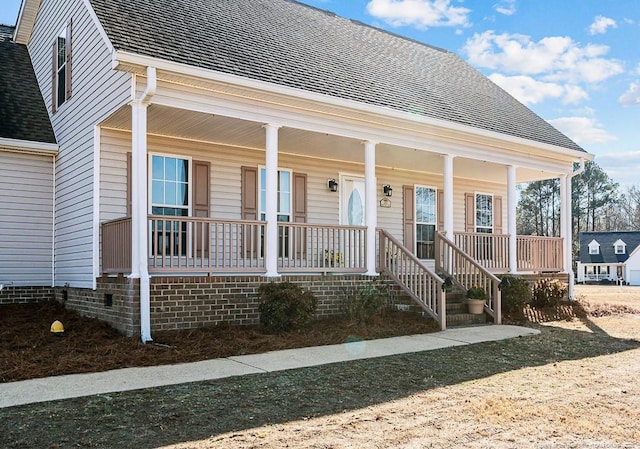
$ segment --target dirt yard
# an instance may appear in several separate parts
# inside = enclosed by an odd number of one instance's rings
[[[65,374],[104,371],[119,368],[179,363],[299,347],[342,343],[349,339],[369,339],[432,332],[437,329],[435,322],[415,313],[387,311],[367,324],[344,320],[325,320],[316,322],[307,328],[282,335],[264,334],[258,326],[219,326],[188,331],[155,333],[153,344],[141,344],[138,338],[126,338],[106,324],[95,319],[88,319],[66,310],[59,303],[53,303],[0,305],[0,382],[6,382]],[[51,324],[56,320],[61,321],[65,328],[64,336],[55,336],[50,331]]]
[[[537,336],[281,372],[234,378],[0,409],[0,448],[110,448],[117,447],[191,449],[228,448],[441,448],[640,448],[640,315],[629,308],[605,304],[594,307],[598,316],[564,314],[561,321],[528,324],[542,330]],[[535,317],[554,316],[549,312]]]

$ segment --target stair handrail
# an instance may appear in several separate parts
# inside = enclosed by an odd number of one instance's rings
[[[484,308],[487,313],[493,317],[495,324],[501,324],[501,295],[500,288],[501,280],[460,248],[442,232],[436,230],[435,245],[435,268],[437,272],[445,273],[446,277],[451,277],[454,283],[461,287],[465,291],[471,287],[476,286],[484,288],[488,295]],[[464,263],[454,264],[455,259],[462,259]],[[462,272],[458,272],[457,268],[467,268]]]
[[[446,330],[446,295],[443,291],[442,287],[444,280],[436,273],[423,264],[413,253],[384,229],[379,229],[379,269],[394,280],[411,298],[439,323],[441,330]]]

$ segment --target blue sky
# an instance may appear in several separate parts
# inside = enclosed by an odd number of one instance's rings
[[[552,1],[530,0],[302,0],[307,4],[454,52],[460,56],[570,137],[589,152],[596,155],[596,162],[617,182],[625,186],[640,185],[640,51],[640,0],[562,0]],[[0,9],[0,23],[14,24],[21,0],[3,0]]]

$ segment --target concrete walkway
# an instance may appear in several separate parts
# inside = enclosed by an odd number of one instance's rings
[[[284,350],[252,355],[239,356],[189,363],[137,368],[128,368],[96,373],[66,375],[0,384],[0,408],[25,404],[162,386],[286,370],[362,359],[433,350],[443,348],[538,334],[539,330],[509,325],[484,326],[452,329],[441,332],[366,341],[352,342],[336,345]]]

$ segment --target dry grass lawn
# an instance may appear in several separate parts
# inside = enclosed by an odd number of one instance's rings
[[[608,304],[633,307],[640,309],[640,286],[595,285],[576,285],[574,288],[574,294],[578,300],[585,300],[592,304]]]
[[[274,373],[234,378],[0,409],[0,448],[111,448],[115,447],[185,449],[237,448],[252,449],[308,448],[321,449],[376,448],[533,448],[586,448],[629,449],[640,448],[640,314],[633,311],[629,292],[640,290],[623,286],[623,296],[613,288],[578,287],[577,293],[593,304],[599,304],[598,315],[530,325],[542,331],[536,336]]]
[[[539,366],[525,367],[463,382],[420,391],[406,397],[360,409],[315,418],[258,427],[199,440],[165,446],[172,449],[249,448],[417,448],[610,448],[640,448],[640,348],[627,351],[573,360],[558,360]],[[547,323],[550,327],[619,338],[640,340],[640,315],[623,315],[597,318],[583,322],[577,321]],[[424,383],[429,383],[426,369]]]

